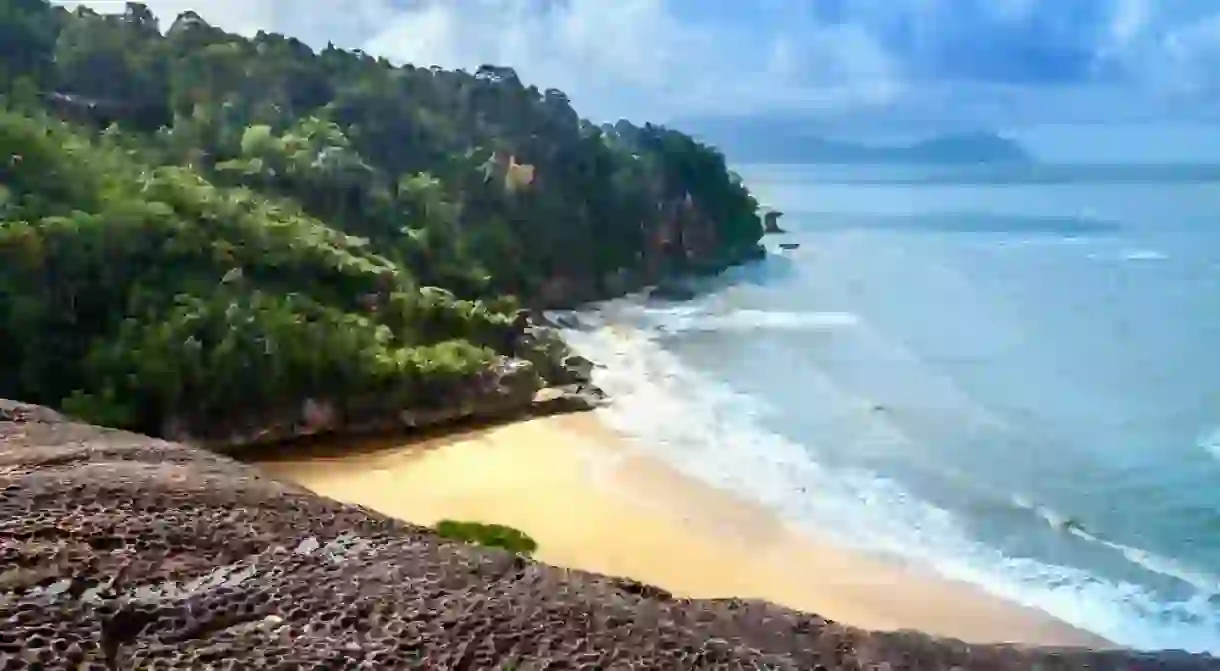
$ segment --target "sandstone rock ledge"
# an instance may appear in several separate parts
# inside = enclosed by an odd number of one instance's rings
[[[199,449],[70,422],[47,409],[0,401],[0,669],[264,668],[271,669],[690,669],[1218,669],[1220,659],[1182,654],[1034,650],[1007,646],[972,646],[911,633],[866,633],[809,615],[759,602],[682,600],[635,582],[549,567],[506,553],[450,544],[423,529],[329,500],[260,475],[255,469]]]

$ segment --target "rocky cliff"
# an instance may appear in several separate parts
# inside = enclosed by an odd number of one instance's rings
[[[335,502],[263,476],[255,469],[196,448],[71,422],[44,408],[0,401],[0,669],[395,669],[892,669],[1219,669],[1218,659],[1175,653],[1146,654],[975,646],[908,633],[869,633],[758,601],[688,601],[635,582],[546,566],[505,552],[452,544],[426,530]]]
[[[447,427],[467,422],[504,421],[511,419],[590,410],[607,401],[603,391],[591,383],[592,362],[572,353],[555,330],[540,316],[523,309],[505,330],[499,348],[510,353],[478,377],[457,385],[425,406],[404,407],[393,398],[372,393],[338,398],[307,398],[273,408],[258,408],[243,414],[235,412],[222,418],[201,416],[171,416],[159,429],[159,437],[201,445],[231,454],[245,448],[318,436],[388,434]]]

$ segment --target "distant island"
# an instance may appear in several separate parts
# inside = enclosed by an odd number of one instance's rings
[[[963,163],[1025,163],[1033,160],[1031,155],[1018,143],[995,133],[979,131],[975,132],[943,134],[905,146],[887,147],[872,147],[827,141],[820,142],[821,156],[817,154],[818,146],[810,145],[811,152],[823,162],[864,162]]]
[[[691,129],[701,138],[720,147],[740,161],[758,163],[883,164],[920,164],[949,165],[978,164],[1028,164],[1034,161],[1032,155],[1018,142],[993,131],[979,130],[944,132],[911,142],[901,143],[869,143],[830,138],[819,134],[810,125],[790,122],[774,122],[763,119],[751,119],[690,121]]]
[[[1032,157],[1019,143],[994,133],[982,131],[944,134],[904,145],[876,146],[812,136],[787,142],[757,156],[758,160],[780,163],[871,164],[1024,164],[1032,162]],[[750,156],[755,153],[743,147],[737,154]]]

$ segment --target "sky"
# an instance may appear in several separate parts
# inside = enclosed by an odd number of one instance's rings
[[[330,42],[401,62],[473,69],[486,62],[513,66],[525,82],[565,90],[583,115],[601,120],[621,117],[661,120],[706,116],[794,114],[828,121],[934,119],[993,125],[1115,122],[1142,123],[1220,118],[1220,0],[146,0],[166,26],[179,11],[194,8],[210,23],[247,35],[262,29],[294,35],[317,47]],[[119,11],[124,3],[111,0],[63,2]]]

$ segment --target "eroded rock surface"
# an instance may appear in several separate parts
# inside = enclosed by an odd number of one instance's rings
[[[1004,646],[974,646],[912,634],[867,633],[763,602],[682,600],[638,583],[549,567],[501,552],[451,544],[422,529],[310,494],[297,486],[276,482],[235,461],[183,445],[72,423],[45,409],[0,401],[0,669],[198,669],[202,668],[313,669],[844,669],[1218,669],[1217,659],[1183,654],[1029,650]]]

